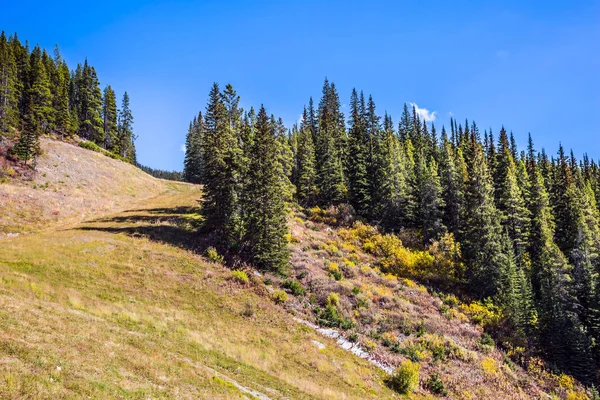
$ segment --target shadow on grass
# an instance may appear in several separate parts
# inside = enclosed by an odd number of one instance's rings
[[[116,234],[121,233],[134,237],[143,237],[155,242],[171,245],[200,254],[204,253],[207,248],[212,245],[212,236],[203,226],[202,220],[198,217],[199,207],[186,207],[181,206],[170,208],[141,209],[125,211],[122,215],[88,221],[76,230],[107,232]]]

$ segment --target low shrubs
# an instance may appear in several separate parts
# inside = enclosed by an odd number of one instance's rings
[[[290,290],[293,295],[297,296],[303,296],[306,294],[306,290],[298,281],[292,280],[287,280],[283,282],[281,286],[286,289]]]
[[[236,270],[232,271],[232,279],[242,284],[248,284],[249,280],[248,276],[247,276],[246,272],[240,270]]]
[[[222,263],[225,261],[224,260],[223,256],[219,255],[216,249],[216,248],[212,247],[212,246],[207,248],[205,252],[205,256],[209,261],[217,263]]]
[[[322,326],[331,327],[337,327],[343,329],[350,329],[354,327],[354,323],[350,320],[343,317],[343,315],[339,312],[338,308],[339,304],[339,295],[336,293],[331,293],[328,298],[326,305],[324,309],[316,308],[317,320]]]
[[[401,394],[407,394],[412,392],[418,387],[419,381],[419,376],[420,364],[405,359],[396,369],[389,380],[390,387]]]
[[[427,388],[431,393],[443,396],[446,396],[448,392],[447,391],[443,382],[441,379],[440,375],[436,373],[432,373],[427,380],[426,385]]]
[[[282,304],[286,302],[288,298],[288,296],[286,292],[282,290],[275,290],[272,294],[271,296],[274,302],[278,304]]]

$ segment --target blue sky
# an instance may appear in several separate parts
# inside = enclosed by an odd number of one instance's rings
[[[579,156],[585,151],[595,158],[600,157],[600,132],[596,124],[600,109],[600,2],[596,1],[382,1],[125,1],[108,0],[101,2],[6,1],[0,14],[0,28],[51,50],[57,42],[71,67],[87,58],[98,71],[102,86],[110,83],[120,96],[127,89],[134,114],[139,162],[157,168],[181,170],[183,155],[180,149],[190,120],[204,105],[212,82],[231,83],[241,96],[243,106],[266,104],[267,110],[283,118],[288,125],[294,124],[311,94],[317,102],[325,76],[337,84],[343,104],[347,103],[353,86],[373,95],[380,114],[387,110],[397,122],[404,102],[413,102],[431,116],[433,111],[438,128],[453,115],[460,121],[475,119],[481,129],[492,127],[496,134],[502,125],[513,131],[520,146],[524,146],[530,131],[538,148],[544,147],[553,155],[560,141]]]

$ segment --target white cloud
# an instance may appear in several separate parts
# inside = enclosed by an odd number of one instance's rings
[[[429,111],[429,110],[425,108],[421,108],[415,103],[410,102],[411,107],[415,108],[417,114],[420,118],[422,120],[429,122],[435,121],[436,117],[436,111]]]
[[[180,147],[180,151],[184,153],[186,152],[186,148],[185,144],[181,144]]]

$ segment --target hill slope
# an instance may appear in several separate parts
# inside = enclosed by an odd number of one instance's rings
[[[482,340],[482,330],[453,308],[444,307],[441,300],[416,283],[378,272],[377,257],[365,252],[350,230],[338,230],[298,212],[290,219],[292,260],[291,279],[308,293],[291,289],[281,278],[248,270],[249,283],[234,279],[231,270],[198,255],[204,253],[203,242],[194,232],[200,223],[197,200],[202,196],[199,186],[157,180],[124,163],[63,143],[45,141],[38,176],[31,182],[14,181],[0,185],[3,204],[0,232],[29,232],[0,240],[0,377],[0,398],[183,398],[336,399],[401,398],[384,384],[389,370],[408,357],[421,363],[421,384],[413,398],[434,398],[426,382],[430,373],[439,373],[446,386],[449,398],[538,398],[551,391],[562,397],[581,394],[571,381],[549,381],[549,376],[531,375],[506,360],[503,353]],[[317,313],[337,298],[339,314],[356,324],[351,330],[317,327],[332,317]],[[274,304],[270,294],[285,285],[290,299],[283,305]],[[71,172],[59,168],[64,157],[70,157]],[[18,211],[10,211],[22,198],[29,199]],[[52,211],[61,205],[58,215]]]
[[[43,155],[38,159],[37,172],[34,176],[11,180],[9,184],[0,184],[0,207],[3,211],[0,215],[0,237],[10,234],[34,231],[59,225],[64,226],[107,212],[122,209],[138,201],[155,195],[168,189],[168,183],[154,179],[131,164],[115,160],[72,144],[53,140],[42,139]]]

